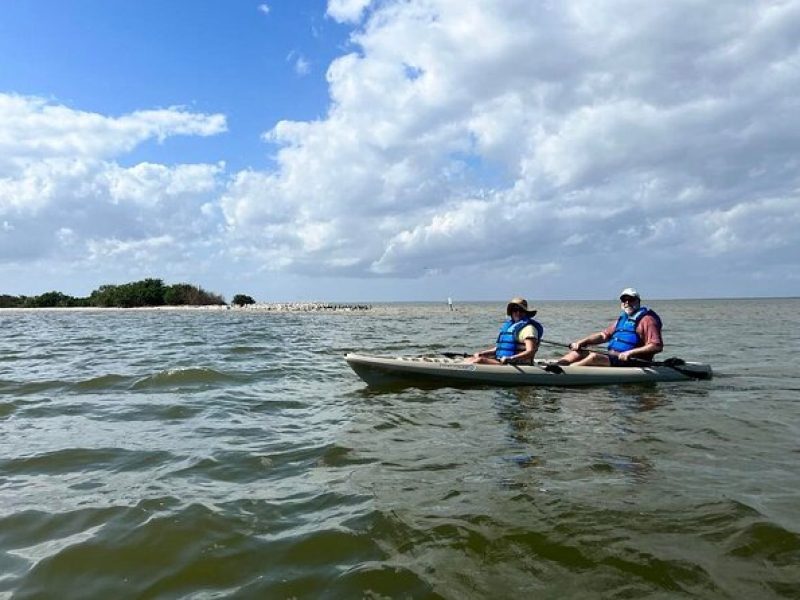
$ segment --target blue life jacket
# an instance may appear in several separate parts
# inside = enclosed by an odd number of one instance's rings
[[[662,324],[660,317],[653,311],[649,309],[645,306],[641,306],[633,315],[629,316],[623,311],[620,315],[617,321],[614,332],[608,344],[607,348],[612,351],[619,352],[624,352],[643,345],[642,341],[636,330],[637,325],[644,316],[651,315],[656,319],[658,327],[661,328]]]
[[[531,318],[525,318],[515,322],[511,319],[506,320],[501,327],[497,340],[495,356],[499,359],[503,357],[509,357],[525,349],[525,344],[518,341],[517,338],[519,332],[528,325],[532,325],[536,330],[540,340],[543,335],[543,326],[538,322]]]

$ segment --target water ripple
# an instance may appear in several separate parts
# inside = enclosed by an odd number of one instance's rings
[[[366,389],[341,359],[344,351],[426,353],[484,347],[493,337],[503,309],[494,303],[463,305],[451,314],[444,304],[385,305],[360,315],[278,314],[220,311],[20,312],[5,316],[0,353],[0,593],[2,598],[553,598],[796,598],[800,583],[800,489],[798,376],[793,366],[774,359],[797,341],[798,300],[659,302],[676,355],[709,359],[720,376],[708,382],[585,389]],[[539,303],[554,339],[572,339],[599,325],[607,303]]]

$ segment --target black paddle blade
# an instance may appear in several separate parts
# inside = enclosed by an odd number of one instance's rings
[[[549,364],[544,367],[544,371],[555,374],[563,374],[564,372],[563,368],[560,366],[556,364]]]
[[[665,360],[663,362],[664,365],[670,367],[676,367],[683,366],[686,364],[684,360],[676,357],[672,357]]]
[[[462,358],[470,356],[469,354],[461,352],[462,353],[454,352],[442,352],[441,355],[446,357],[449,358]]]
[[[683,374],[693,379],[700,380],[709,380],[713,377],[710,371],[700,370],[696,370],[686,366],[686,362],[680,358],[673,357],[665,360],[659,364],[672,368],[678,372]]]

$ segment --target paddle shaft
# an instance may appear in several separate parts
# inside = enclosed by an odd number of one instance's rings
[[[667,364],[659,361],[655,361],[633,357],[629,357],[627,361],[634,362],[654,366],[669,366],[674,368],[675,365]],[[583,350],[611,357],[618,356],[618,354],[604,349],[593,347],[586,347],[581,349]],[[542,339],[541,342],[550,345],[572,349],[570,344]]]
[[[443,352],[440,354],[448,358],[465,358],[473,355],[463,352]],[[643,363],[649,365],[654,365],[675,366],[673,365],[665,365],[662,363],[634,357],[630,357],[628,361]],[[541,339],[541,343],[567,348],[571,348],[569,344],[568,344]],[[617,356],[614,353],[600,349],[595,348],[589,349],[586,350],[609,356]]]
[[[675,365],[666,363],[633,357],[629,357],[628,361],[643,363],[648,365],[665,366],[675,367]],[[442,352],[440,354],[448,358],[459,358],[473,356],[465,352]],[[590,351],[608,356],[618,356],[614,353],[600,348],[586,348],[586,351]],[[570,345],[568,344],[543,339],[539,342],[551,345],[570,349]]]

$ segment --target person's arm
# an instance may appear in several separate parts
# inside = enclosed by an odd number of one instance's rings
[[[494,356],[496,352],[496,346],[491,347],[493,348],[488,348],[484,350],[478,351],[473,354],[473,358],[481,358],[489,356]]]
[[[533,359],[538,351],[540,344],[540,339],[533,337],[526,340],[526,350],[528,350],[528,342],[532,343],[530,349],[531,354],[530,354],[529,358]]]
[[[609,336],[606,329],[589,335],[569,344],[569,348],[576,351],[582,349],[586,346],[603,343],[608,340]]]

